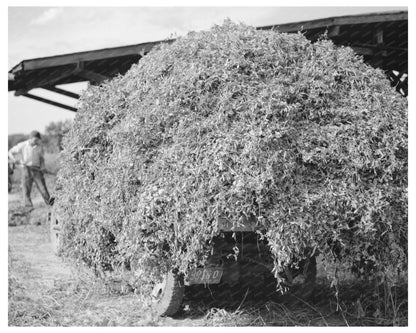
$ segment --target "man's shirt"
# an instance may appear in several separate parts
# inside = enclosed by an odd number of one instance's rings
[[[18,154],[20,155],[20,160],[24,166],[43,167],[44,160],[44,152],[42,146],[38,145],[32,146],[28,139],[18,144],[10,149],[9,153],[12,153],[13,155]]]

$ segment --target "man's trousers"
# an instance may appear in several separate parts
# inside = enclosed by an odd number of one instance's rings
[[[33,206],[30,196],[33,183],[34,181],[44,201],[48,206],[50,201],[50,196],[46,186],[45,180],[42,172],[40,168],[24,166],[22,168],[22,178],[23,198],[23,202],[25,206]]]

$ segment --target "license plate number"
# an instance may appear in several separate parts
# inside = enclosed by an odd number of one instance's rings
[[[189,285],[194,284],[219,284],[223,273],[223,269],[221,268],[198,268],[189,272],[187,280]]]

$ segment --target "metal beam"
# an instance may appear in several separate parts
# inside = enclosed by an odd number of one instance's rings
[[[77,99],[81,98],[80,97],[80,95],[63,89],[53,86],[45,86],[41,88],[58,93],[63,95]]]
[[[34,95],[27,93],[25,93],[21,95],[38,101],[42,102],[59,107],[65,109],[75,112],[77,112],[77,109],[73,107],[66,105],[53,101]]]

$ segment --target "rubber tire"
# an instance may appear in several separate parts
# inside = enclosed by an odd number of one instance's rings
[[[316,256],[314,256],[304,260],[300,262],[301,268],[296,272],[305,275],[305,281],[301,285],[297,286],[294,292],[303,298],[306,299],[310,298],[313,294],[316,282],[317,270]]]
[[[50,226],[50,239],[53,253],[57,256],[59,252],[60,232],[60,227],[58,218],[54,208],[52,207],[51,207],[49,212]]]
[[[317,267],[316,256],[314,256],[309,258],[307,264],[308,266],[306,270],[306,279],[305,283],[309,284],[313,284],[312,285],[316,283],[317,271]]]
[[[181,306],[183,300],[185,288],[182,277],[173,272],[169,272],[166,276],[166,283],[159,300],[155,301],[153,306],[155,311],[158,316],[172,316],[176,314],[179,310]]]
[[[305,275],[305,280],[302,284],[298,285],[293,285],[289,282],[288,284],[284,283],[283,282],[283,286],[287,288],[289,292],[290,291],[296,290],[296,294],[298,293],[308,298],[313,292],[316,281],[317,271],[316,257],[311,257],[300,262],[300,268],[291,271],[291,276],[295,277],[300,274]],[[276,279],[271,272],[264,275],[264,281],[266,286],[272,285],[276,285]],[[285,272],[282,277],[287,278]]]

